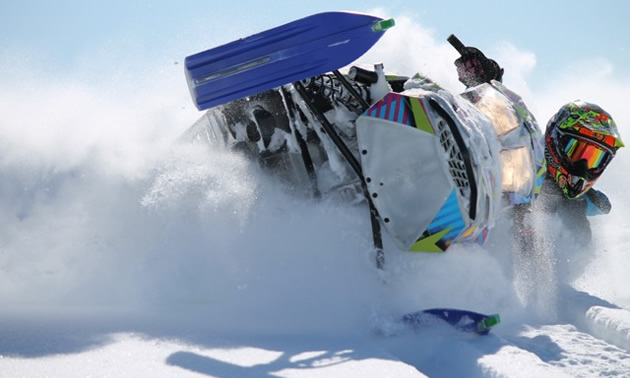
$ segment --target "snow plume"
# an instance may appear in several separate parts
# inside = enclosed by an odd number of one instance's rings
[[[580,289],[597,295],[625,306],[630,305],[630,292],[626,269],[630,264],[630,256],[627,252],[629,223],[626,209],[630,208],[630,198],[627,194],[627,189],[630,185],[630,178],[626,173],[630,164],[630,150],[626,147],[620,149],[606,171],[596,183],[595,188],[601,190],[608,195],[613,205],[611,214],[590,218],[593,231],[592,257],[582,276],[574,283]],[[622,138],[627,146],[630,139],[630,109],[627,105],[627,95],[630,91],[630,78],[619,74],[611,63],[601,58],[579,62],[570,62],[565,71],[559,74],[536,93],[533,103],[541,128],[545,128],[547,121],[561,105],[577,99],[598,104],[611,114],[617,125]]]
[[[168,62],[137,76],[128,71],[94,67],[97,76],[48,77],[40,66],[0,71],[0,144],[2,152],[0,159],[0,299],[4,304],[108,305],[169,311],[198,306],[204,309],[204,322],[213,319],[232,327],[259,329],[308,324],[311,330],[324,323],[346,328],[359,321],[371,303],[372,285],[376,285],[366,209],[335,203],[316,203],[289,196],[283,186],[266,178],[255,165],[236,154],[175,143],[176,138],[201,115],[191,106],[180,65]]]
[[[360,62],[366,64],[383,63],[386,70],[402,75],[412,76],[416,73],[420,73],[430,78],[445,88],[456,92],[464,89],[463,85],[457,80],[456,70],[453,62],[459,55],[455,49],[444,40],[438,39],[433,30],[428,29],[414,20],[410,15],[395,15],[379,9],[368,13],[385,18],[395,18],[396,26],[389,30],[370,51],[360,58]]]
[[[293,198],[281,184],[272,181],[255,166],[234,153],[173,144],[177,137],[201,115],[192,107],[180,65],[163,58],[149,68],[133,64],[116,69],[87,64],[72,75],[49,77],[37,62],[26,63],[11,55],[0,71],[0,206],[0,299],[1,303],[108,304],[174,311],[203,308],[203,319],[242,329],[313,329],[319,327],[360,328],[391,315],[432,307],[461,307],[484,312],[500,311],[505,319],[518,319],[522,307],[512,285],[512,269],[508,233],[492,232],[497,249],[455,246],[444,254],[412,254],[397,250],[386,236],[386,271],[378,273],[375,268],[367,209],[340,203]],[[600,182],[613,201],[613,215],[594,220],[596,265],[586,266],[588,274],[580,283],[585,290],[595,290],[607,299],[630,298],[625,272],[628,223],[625,219],[627,177],[613,173],[626,171],[630,155],[624,148]],[[410,76],[419,70],[454,92],[462,89],[452,64],[457,52],[444,41],[437,42],[433,32],[408,18],[395,16],[397,24],[361,62],[384,62],[387,69]],[[623,101],[629,81],[615,81],[603,70],[596,83],[575,80],[577,74],[568,73],[544,91],[533,88],[525,98],[543,126],[556,108],[577,96],[597,102],[614,115],[623,135],[630,135],[628,110]],[[525,86],[527,75],[535,75],[535,56],[517,49],[509,54],[523,54],[528,60],[505,60],[506,78]],[[117,60],[109,56],[107,65]]]
[[[493,57],[504,69],[503,82],[513,91],[523,98],[528,105],[532,101],[534,97],[528,81],[536,65],[536,55],[532,52],[520,49],[508,41],[503,41],[498,43],[495,49],[498,52]]]
[[[138,197],[156,159],[165,151],[182,128],[181,124],[186,118],[177,102],[184,102],[168,93],[179,93],[173,77],[182,74],[168,65],[163,72],[150,70],[145,78],[133,77],[130,72],[110,70],[107,76],[102,76],[104,67],[94,67],[93,78],[79,73],[70,77],[50,77],[42,62],[25,61],[22,54],[7,53],[3,58],[0,80],[3,84],[0,90],[0,177],[1,228],[0,245],[1,295],[5,301],[32,302],[63,300],[70,291],[92,287],[90,297],[78,296],[71,300],[107,301],[113,293],[112,276],[106,269],[133,259],[135,254],[113,256],[123,242],[134,244],[129,235],[122,237],[119,233],[138,220]]]
[[[366,54],[359,59],[364,64],[372,64],[376,62],[383,62],[386,70],[402,75],[411,76],[416,73],[420,73],[430,78],[441,86],[455,93],[462,92],[465,88],[463,84],[458,81],[456,69],[454,62],[460,55],[446,39],[449,34],[439,34],[434,30],[428,28],[423,25],[419,16],[406,14],[402,15],[393,15],[382,9],[378,9],[367,13],[386,18],[391,17],[395,19],[396,25],[385,34],[377,44]],[[528,82],[535,68],[536,58],[534,53],[518,47],[508,41],[499,39],[494,46],[481,46],[472,44],[481,49],[488,57],[495,59],[505,70],[503,81],[511,89],[523,97],[527,103],[532,100],[533,94]]]

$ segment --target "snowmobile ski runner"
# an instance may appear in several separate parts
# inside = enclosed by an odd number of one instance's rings
[[[500,316],[496,314],[487,315],[476,312],[466,310],[445,308],[435,308],[407,314],[402,317],[402,322],[415,329],[421,329],[432,325],[437,320],[445,322],[459,331],[475,333],[481,335],[487,335],[492,327],[500,323]]]

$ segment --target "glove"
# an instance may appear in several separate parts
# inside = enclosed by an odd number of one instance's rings
[[[608,214],[611,210],[612,206],[607,196],[602,192],[593,188],[587,191],[584,197],[587,203],[586,214],[587,216],[591,216],[604,214]]]
[[[504,70],[500,67],[496,61],[488,58],[479,50],[473,47],[464,47],[464,51],[461,56],[454,63],[457,69],[459,79],[467,88],[494,80],[501,81]]]

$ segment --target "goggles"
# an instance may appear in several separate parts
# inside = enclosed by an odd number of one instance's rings
[[[564,134],[560,139],[561,144],[560,147],[563,153],[563,162],[568,170],[572,173],[587,177],[590,179],[598,177],[612,159],[614,155],[612,150],[603,145],[596,142],[571,135]]]

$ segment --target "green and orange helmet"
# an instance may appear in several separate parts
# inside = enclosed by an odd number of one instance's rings
[[[579,101],[575,101],[562,106],[547,124],[545,135],[545,155],[548,172],[561,189],[567,199],[575,199],[587,192],[601,175],[616,153],[618,149],[624,146],[615,123],[611,116],[599,106],[590,103]]]

